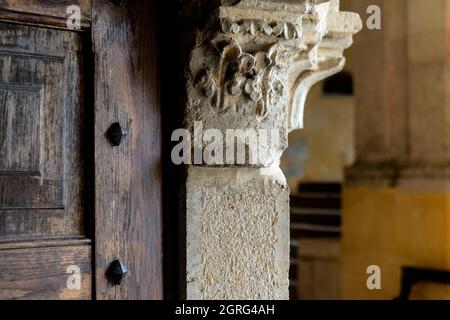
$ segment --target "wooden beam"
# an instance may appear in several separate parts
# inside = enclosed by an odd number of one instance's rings
[[[91,24],[91,0],[60,0],[56,1],[46,0],[4,0],[0,2],[0,21],[2,21],[39,26],[50,27],[61,29],[68,29],[67,25],[67,21],[71,13],[67,13],[67,7],[74,5],[78,6],[80,8],[81,18],[80,23],[81,31],[89,29]]]
[[[158,57],[156,21],[156,1],[128,1],[122,8],[104,0],[93,0],[93,14],[92,37],[95,59],[95,147],[96,169],[96,226],[95,230],[96,290],[97,299],[163,299],[162,279],[162,189],[161,154],[161,116],[159,90]],[[115,260],[121,260],[129,270],[129,274],[125,277],[120,286],[112,286],[105,277],[105,273],[110,263]],[[116,121],[129,131],[120,146],[113,147],[105,136],[108,129]]]

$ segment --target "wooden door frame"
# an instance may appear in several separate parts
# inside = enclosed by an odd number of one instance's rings
[[[124,7],[105,0],[92,0],[92,45],[94,56],[95,159],[95,280],[96,299],[163,299],[162,254],[162,151],[160,99],[156,18],[155,1],[128,1]],[[104,274],[110,263],[117,259],[121,261],[130,269],[129,274],[120,285],[113,286]],[[108,129],[114,122],[119,122],[129,133],[119,147],[113,147],[105,136]]]

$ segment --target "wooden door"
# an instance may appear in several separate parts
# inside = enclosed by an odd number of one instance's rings
[[[54,1],[34,0],[0,1],[0,271],[0,299],[159,299],[162,294],[160,124],[155,22],[148,18],[156,15],[153,1],[133,1],[131,5],[119,6],[113,1],[101,0]],[[130,270],[119,285],[115,285],[106,275],[111,263],[118,259]],[[128,132],[121,145],[113,147],[106,133],[111,124],[120,123]],[[78,5],[82,16],[81,30],[68,30],[67,25],[67,6]]]

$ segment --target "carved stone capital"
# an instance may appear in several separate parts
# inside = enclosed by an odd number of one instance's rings
[[[315,83],[340,71],[346,63],[342,52],[352,44],[352,36],[361,29],[362,25],[359,15],[338,11],[338,1],[333,0],[315,4],[309,1],[302,1],[297,4],[263,1],[244,0],[233,6],[222,6],[205,29],[198,34],[196,46],[192,53],[189,66],[187,87],[188,93],[187,124],[191,131],[195,121],[202,121],[204,129],[219,129],[225,134],[225,129],[278,129],[281,142],[275,146],[268,145],[266,150],[267,158],[262,161],[263,167],[277,164],[282,153],[288,146],[288,133],[303,126],[303,109],[308,91]]]

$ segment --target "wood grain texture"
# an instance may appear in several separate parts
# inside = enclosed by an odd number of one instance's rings
[[[128,1],[124,7],[118,8],[108,1],[93,0],[93,45],[95,57],[96,179],[96,253],[96,298],[101,299],[159,299],[163,298],[162,281],[162,233],[161,216],[162,212],[161,177],[161,126],[159,96],[158,58],[155,1]],[[116,259],[120,259],[130,270],[129,275],[123,280],[121,285],[113,287],[106,279],[105,272],[109,264]],[[118,122],[129,129],[129,134],[120,147],[112,147],[104,136],[110,124]]]
[[[82,130],[83,109],[82,88],[82,58],[79,53],[83,51],[81,36],[79,33],[5,23],[0,23],[0,215],[0,240],[45,236],[84,235],[83,217],[84,213],[82,194],[83,183]]]
[[[84,132],[83,51],[83,34],[61,30],[0,22],[0,271],[0,299],[92,299],[92,243],[85,235],[86,202],[85,198]],[[81,289],[70,289],[66,284],[71,274],[67,273],[68,266],[75,266],[81,269]]]
[[[67,29],[66,21],[71,14],[67,14],[67,8],[72,5],[76,5],[80,7],[81,17],[81,30],[85,30],[90,27],[91,19],[91,0],[0,0],[0,20],[16,23]]]
[[[58,246],[58,242],[53,241],[50,247],[34,248],[25,246],[24,248],[0,249],[0,300],[11,299],[40,300],[75,299],[79,300],[86,299],[91,299],[92,295],[91,245],[80,240],[80,244],[72,243],[67,243],[63,246]],[[81,285],[80,289],[72,288],[66,284],[69,278],[72,274],[67,271],[70,266],[76,266],[80,268],[81,274]]]

